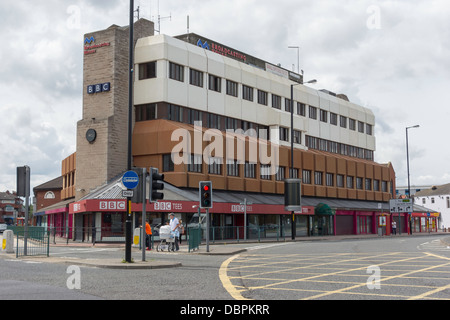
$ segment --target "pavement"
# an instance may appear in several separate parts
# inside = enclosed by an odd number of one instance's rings
[[[450,233],[438,232],[436,233],[418,233],[410,235],[406,234],[393,236],[363,235],[330,236],[318,237],[298,237],[294,240],[288,239],[279,241],[269,240],[262,240],[259,242],[252,241],[228,242],[215,242],[209,245],[207,250],[206,246],[203,242],[198,250],[189,252],[186,241],[181,245],[179,250],[174,254],[181,255],[179,260],[182,260],[182,255],[217,255],[230,256],[245,252],[253,246],[264,245],[288,242],[317,241],[333,241],[352,240],[376,238],[380,239],[406,237],[435,236],[449,235],[441,240],[445,245],[450,245]],[[76,265],[101,268],[118,269],[146,269],[173,268],[182,266],[182,262],[164,259],[164,256],[157,254],[152,254],[156,251],[147,251],[145,262],[140,258],[131,262],[121,261],[118,259],[108,259],[104,258],[98,259],[86,259],[71,257],[55,257],[50,255],[49,257],[41,256],[29,256],[17,258],[23,260],[29,260],[50,263],[62,263],[70,265]],[[104,248],[117,248],[125,250],[125,244],[98,243],[94,245],[91,243],[82,243],[70,241],[67,243],[65,239],[58,239],[55,243],[51,243],[49,247]],[[14,254],[7,254],[2,251],[0,255],[9,258],[16,258],[15,252]],[[132,247],[132,253],[141,252],[138,248]]]

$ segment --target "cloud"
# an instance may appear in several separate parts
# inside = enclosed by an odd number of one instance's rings
[[[426,184],[448,183],[449,153],[442,144],[442,139],[450,134],[447,122],[450,113],[445,95],[450,85],[450,7],[447,0],[415,0],[409,1],[387,0],[342,1],[240,0],[169,0],[159,2],[159,12],[154,1],[135,0],[136,7],[140,6],[140,16],[157,21],[157,14],[161,16],[161,32],[173,36],[187,32],[186,19],[190,16],[190,31],[194,32],[270,62],[277,63],[290,70],[297,67],[297,52],[287,46],[300,46],[300,69],[305,70],[305,80],[317,79],[318,83],[312,87],[347,94],[351,101],[370,108],[376,116],[375,132],[377,143],[375,159],[381,162],[392,162],[397,174],[397,186],[406,184],[405,126],[420,124],[421,128],[411,131],[411,180]],[[31,166],[33,183],[39,184],[54,178],[60,174],[61,161],[75,151],[76,122],[81,119],[82,98],[83,38],[85,33],[104,29],[113,24],[124,26],[129,22],[129,0],[82,0],[66,1],[49,0],[42,2],[0,1],[0,36],[2,40],[0,51],[0,121],[4,138],[0,139],[0,190],[15,189],[15,166],[27,164]]]

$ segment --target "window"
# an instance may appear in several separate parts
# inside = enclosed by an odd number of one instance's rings
[[[238,120],[233,118],[227,117],[226,120],[226,124],[225,122],[226,127],[225,129],[235,130],[238,129]]]
[[[335,125],[337,125],[337,114],[335,113],[330,112],[330,124]]]
[[[268,106],[268,93],[264,91],[260,90],[257,91],[258,97],[258,103],[264,105]]]
[[[358,132],[363,133],[364,133],[364,123],[360,121],[358,121]]]
[[[315,185],[322,185],[323,183],[323,173],[321,172],[315,172],[314,175],[314,181]]]
[[[271,176],[270,171],[271,166],[269,165],[262,165],[261,163],[260,168],[260,178],[264,180],[271,180]]]
[[[166,172],[173,172],[174,170],[174,163],[173,163],[171,154],[164,154],[163,157],[163,171]]]
[[[244,85],[243,86],[243,96],[242,98],[249,101],[253,101],[253,93],[254,89],[251,87]]]
[[[337,187],[342,188],[344,187],[344,176],[339,174],[336,177],[336,181]]]
[[[44,199],[54,199],[56,198],[54,193],[55,192],[49,191],[44,195]]]
[[[202,87],[203,87],[203,72],[194,69],[190,69],[190,84],[195,86]]]
[[[366,134],[368,135],[372,135],[373,133],[373,126],[369,124],[366,124]]]
[[[245,178],[256,178],[256,164],[253,163],[245,162],[244,167],[244,172]]]
[[[182,107],[170,104],[168,106],[168,118],[166,119],[179,122],[183,122],[183,109]]]
[[[202,173],[202,155],[196,155],[192,154],[191,157],[191,161],[189,165],[188,163],[188,172],[191,172]]]
[[[374,191],[380,191],[380,181],[376,179],[374,179],[373,182],[373,187]]]
[[[309,106],[309,118],[313,119],[317,119],[317,108],[312,106]]]
[[[348,189],[352,189],[354,188],[353,184],[354,186],[354,177],[352,176],[347,176],[347,187]]]
[[[294,137],[294,143],[300,144],[302,143],[301,138],[301,131],[296,130],[295,129],[293,133]]]
[[[424,198],[422,198],[422,204],[426,205],[424,204],[426,204],[426,199]],[[447,198],[448,200],[448,197]],[[447,205],[447,207],[448,207],[448,206]]]
[[[215,91],[217,92],[221,92],[221,78],[213,75],[209,75],[209,90]]]
[[[303,170],[302,173],[302,183],[307,184],[311,184],[311,171],[309,170]]]
[[[296,168],[292,168],[294,169],[289,169],[289,175],[290,173],[289,177],[293,179],[297,179],[298,177],[298,171],[300,171]]]
[[[326,186],[334,186],[334,175],[331,173],[326,173]]]
[[[290,112],[291,112],[291,100],[287,98],[285,98],[285,111]]]
[[[387,181],[382,181],[382,192],[387,192]]]
[[[356,180],[356,189],[361,190],[363,189],[363,178],[359,177],[357,177]]]
[[[213,157],[214,158],[209,158],[208,173],[211,174],[221,175],[222,173],[222,159]]]
[[[328,112],[324,110],[320,109],[320,121],[323,122],[327,123],[328,121]]]
[[[347,128],[347,117],[343,116],[340,116],[340,127],[345,128]]]
[[[226,94],[229,95],[236,97],[238,97],[238,83],[234,82],[235,81],[226,80]]]
[[[157,105],[155,104],[146,104],[144,105],[140,105],[136,106],[136,120],[137,122],[142,121],[153,120],[157,118],[157,114],[156,109],[157,111]]]
[[[221,117],[220,115],[212,114],[208,114],[208,118],[207,127],[210,128],[217,129],[221,130]]]
[[[169,65],[169,78],[172,79],[179,81],[184,82],[184,67],[181,65],[170,62]]]
[[[349,129],[355,131],[356,129],[356,120],[349,118]]]
[[[281,109],[281,97],[277,95],[273,94],[272,95],[272,107],[277,109]]]
[[[368,178],[366,178],[365,181],[365,190],[372,190],[372,179]]]
[[[152,78],[156,78],[156,62],[154,61],[155,62],[151,62],[140,64],[139,65],[139,80],[149,79]]]
[[[306,105],[303,103],[297,102],[297,114],[302,116],[306,116]]]
[[[189,109],[188,114],[188,123],[191,124],[195,124],[193,123],[197,121],[201,121],[203,120],[202,111],[197,110],[193,109]]]
[[[233,160],[227,159],[227,175],[230,176],[234,176],[238,177],[239,175],[239,164],[237,160]]]
[[[435,203],[435,199],[433,196],[431,199],[431,203],[434,204]]]
[[[285,178],[285,167],[278,167],[278,170],[276,174],[276,181],[283,181]]]
[[[289,141],[289,130],[288,128],[280,127],[279,130],[280,140],[283,141]]]

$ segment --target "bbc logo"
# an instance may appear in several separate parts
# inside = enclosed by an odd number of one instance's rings
[[[107,83],[106,83],[91,85],[87,86],[87,94],[92,94],[104,92],[108,92],[111,90],[111,86],[109,82]]]

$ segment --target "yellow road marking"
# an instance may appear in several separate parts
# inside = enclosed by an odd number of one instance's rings
[[[237,290],[237,289],[231,282],[227,275],[227,270],[228,266],[232,261],[238,257],[240,255],[236,255],[232,257],[223,262],[219,270],[219,277],[221,281],[223,286],[235,300],[249,300],[245,298],[239,293],[242,291],[247,291],[245,290]]]

